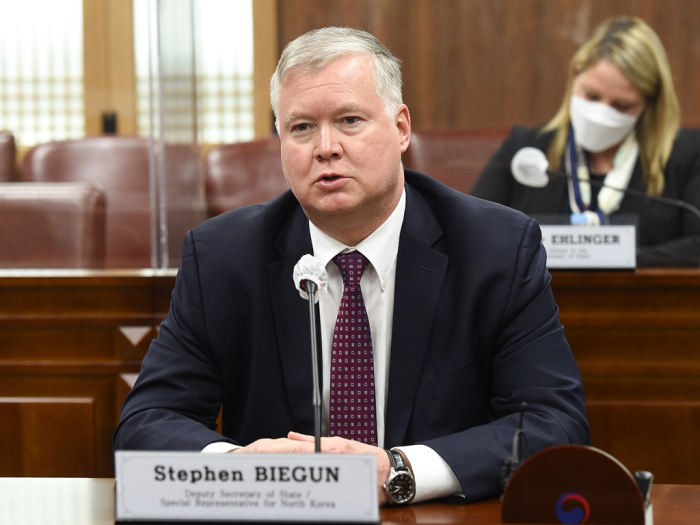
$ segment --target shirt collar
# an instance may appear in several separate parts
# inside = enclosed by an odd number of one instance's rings
[[[377,273],[383,290],[386,286],[387,275],[397,257],[400,233],[404,218],[406,202],[406,193],[404,188],[397,206],[384,223],[355,247],[350,247],[327,234],[309,221],[310,234],[315,257],[325,266],[339,253],[358,250],[367,258]]]

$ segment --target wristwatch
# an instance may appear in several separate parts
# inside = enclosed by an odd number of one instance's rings
[[[415,481],[412,473],[406,464],[401,453],[394,450],[386,450],[391,463],[391,470],[388,478],[383,486],[390,503],[399,504],[405,504],[409,503],[414,499],[416,491],[415,486]]]

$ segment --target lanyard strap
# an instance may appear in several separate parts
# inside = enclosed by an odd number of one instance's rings
[[[575,144],[573,127],[570,126],[567,142],[567,170],[570,177],[571,184],[573,191],[574,199],[578,207],[578,210],[571,210],[574,212],[583,212],[589,209],[589,205],[584,203],[581,194],[578,173],[578,158],[577,149]]]

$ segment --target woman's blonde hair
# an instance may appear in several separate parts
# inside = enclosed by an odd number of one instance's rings
[[[602,59],[610,60],[645,98],[645,107],[636,125],[636,131],[646,190],[649,195],[660,195],[664,188],[664,168],[670,156],[673,144],[679,127],[680,111],[668,60],[663,46],[655,32],[638,17],[619,17],[604,22],[593,35],[575,54],[570,62],[567,86],[561,107],[551,121],[544,127],[543,131],[557,131],[548,152],[549,164],[555,169],[559,169],[566,146],[570,123],[569,105],[576,76]]]

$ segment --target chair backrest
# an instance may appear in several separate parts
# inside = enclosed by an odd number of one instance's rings
[[[101,185],[85,183],[0,183],[0,268],[100,268],[104,266],[105,248],[105,194]]]
[[[107,203],[106,220],[106,268],[151,267],[151,206],[149,164],[149,142],[146,138],[111,136],[52,142],[37,146],[26,155],[19,178],[24,181],[43,182],[91,182],[101,184],[105,189]],[[201,172],[198,148],[190,145],[165,145],[165,166],[167,178],[168,211],[190,207],[192,211],[188,220],[169,221],[168,236],[170,243],[170,265],[179,265],[183,237],[187,230],[197,225],[204,217],[203,191],[201,187]]]
[[[168,244],[169,266],[180,266],[183,241],[186,233],[206,219],[206,201],[201,153],[199,146],[192,144],[166,144],[164,152],[167,183],[167,190],[166,205],[168,220]]]
[[[212,149],[206,157],[206,192],[210,217],[243,206],[266,201],[279,195],[288,189],[281,165],[281,151],[279,137],[273,137],[246,142],[222,145]]]
[[[410,145],[404,157],[404,163],[406,167],[425,173],[453,188],[468,194],[476,182],[482,170],[508,134],[508,129],[493,128],[495,129],[429,129],[413,131]]]
[[[10,182],[15,177],[13,177],[16,161],[16,149],[14,137],[10,132],[0,131],[0,182]]]

